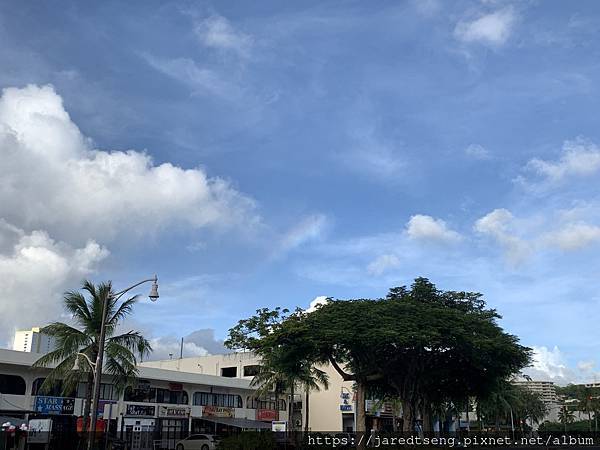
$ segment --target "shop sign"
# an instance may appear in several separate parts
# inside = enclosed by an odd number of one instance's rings
[[[179,407],[159,406],[159,411],[158,416],[165,418],[185,418],[189,417],[191,411],[189,407]]]
[[[263,421],[272,422],[270,421],[275,421],[279,418],[278,415],[278,411],[270,409],[257,409],[256,416],[256,420]]]
[[[287,422],[285,421],[272,421],[272,432],[286,432],[287,426]]]
[[[204,406],[202,412],[202,417],[226,417],[233,418],[235,413],[234,408],[227,407],[211,406]]]
[[[169,383],[169,390],[171,391],[180,392],[178,391],[183,391],[183,384],[179,383]]]
[[[36,396],[35,407],[36,412],[44,414],[52,414],[56,415],[61,414],[69,415],[74,413],[74,409],[75,399],[73,398],[42,396]]]
[[[105,409],[105,406],[110,405],[116,405],[117,401],[107,400],[99,400],[98,404],[97,413],[97,417],[102,418],[103,418]]]
[[[155,412],[155,406],[145,405],[138,405],[130,404],[126,406],[126,416],[145,417],[149,416],[154,418]]]
[[[345,412],[352,412],[353,410],[352,404],[351,401],[351,396],[349,392],[342,392],[340,395],[340,411]]]

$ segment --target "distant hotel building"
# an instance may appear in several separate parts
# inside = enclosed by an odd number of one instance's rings
[[[51,352],[56,348],[55,339],[41,332],[39,327],[34,327],[29,330],[19,330],[15,332],[12,350],[18,351],[45,354]]]

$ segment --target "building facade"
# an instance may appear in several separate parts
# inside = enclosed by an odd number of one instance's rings
[[[327,373],[329,380],[329,388],[307,393],[300,388],[294,399],[294,423],[295,429],[304,429],[307,415],[308,404],[308,430],[313,431],[354,431],[355,416],[355,402],[352,382],[345,381],[331,365],[318,367]],[[260,358],[249,352],[235,353],[143,362],[140,366],[176,371],[185,371],[228,378],[238,378],[250,381],[258,373],[260,366]],[[288,395],[287,400],[291,400]]]
[[[174,449],[176,441],[190,433],[224,434],[241,429],[270,429],[272,420],[287,420],[287,399],[275,401],[258,401],[248,379],[228,377],[140,366],[136,384],[120,393],[116,392],[110,376],[103,376],[98,411],[99,415],[121,437],[132,442],[137,438],[135,450],[145,450],[153,448]],[[32,353],[0,349],[0,416],[15,421],[21,420],[25,422],[35,418],[51,418],[55,429],[74,430],[78,427],[77,420],[84,411],[84,399],[87,386],[83,382],[68,396],[63,395],[59,386],[49,392],[41,392],[40,387],[48,373],[49,369],[31,367],[40,355]]]
[[[13,350],[18,351],[46,354],[52,351],[56,348],[55,339],[41,332],[39,327],[35,327],[28,330],[17,330],[15,333],[13,343]]]

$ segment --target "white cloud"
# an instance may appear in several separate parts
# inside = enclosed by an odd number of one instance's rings
[[[209,178],[202,169],[182,169],[167,162],[156,166],[149,155],[132,150],[111,152],[91,149],[91,144],[80,132],[63,107],[62,100],[50,86],[40,87],[30,85],[24,89],[9,88],[4,90],[0,103],[0,218],[27,230],[45,229],[55,236],[86,239],[90,236],[103,240],[125,235],[133,236],[159,230],[173,224],[182,224],[196,228],[208,226],[223,228],[235,225],[254,225],[258,219],[253,213],[254,202],[231,187],[228,182],[218,178]]]
[[[201,42],[205,46],[221,50],[235,51],[239,56],[248,57],[253,43],[253,38],[249,35],[235,29],[225,17],[218,15],[214,15],[196,24],[195,31]]]
[[[491,237],[504,247],[507,260],[511,263],[516,265],[524,261],[531,253],[531,249],[527,243],[516,235],[513,231],[514,216],[507,209],[496,209],[477,220],[474,226],[475,231]]]
[[[147,154],[135,151],[105,151],[93,149],[91,141],[82,135],[65,110],[60,97],[51,86],[40,87],[31,85],[21,89],[5,88],[0,99],[0,247],[0,340],[8,340],[15,327],[42,325],[61,316],[61,292],[77,287],[81,280],[97,270],[110,251],[102,244],[153,234],[172,227],[196,228],[209,227],[220,230],[236,227],[252,228],[259,225],[254,202],[231,187],[228,182],[218,178],[209,178],[202,169],[182,169],[167,162],[156,165]]]
[[[305,311],[305,312],[310,313],[316,311],[316,310],[320,305],[324,305],[328,303],[328,297],[326,296],[317,296],[314,300],[310,302],[309,306]]]
[[[355,127],[351,133],[352,144],[345,152],[340,155],[345,164],[352,169],[357,172],[368,177],[380,179],[384,181],[392,181],[397,180],[406,167],[406,163],[404,159],[400,154],[398,147],[395,143],[380,136],[376,131],[374,127],[364,127],[356,129]]]
[[[97,265],[108,255],[108,250],[91,239],[83,247],[74,248],[62,242],[56,242],[43,231],[35,231],[28,233],[15,227],[3,226],[0,220],[0,240],[3,244],[0,250],[0,341],[7,342],[15,329],[47,324],[49,320],[57,318],[61,311],[60,293],[78,283],[96,269]]]
[[[150,66],[162,73],[174,79],[190,88],[195,95],[208,94],[214,95],[226,100],[233,100],[238,99],[242,94],[241,89],[235,84],[229,82],[226,77],[222,74],[212,69],[198,65],[195,61],[189,58],[162,59],[146,54],[143,56]]]
[[[419,215],[421,214],[412,216],[407,224],[407,234],[412,239],[446,242],[454,242],[460,240],[461,238],[460,234],[448,228],[447,224],[443,220],[434,218],[427,215]]]
[[[484,147],[478,144],[471,144],[465,149],[465,153],[468,157],[479,160],[486,160],[490,159],[492,155],[490,151]]]
[[[595,366],[596,364],[594,360],[589,360],[585,361],[578,361],[577,366],[578,370],[582,371],[583,372],[591,372]]]
[[[526,166],[526,170],[533,172],[544,180],[550,183],[556,183],[570,177],[584,177],[593,175],[600,171],[600,148],[595,144],[582,138],[570,141],[566,141],[563,146],[562,154],[558,160],[554,161],[549,161],[535,158],[529,161]]]
[[[288,231],[284,235],[279,243],[278,254],[284,253],[292,250],[310,241],[318,240],[325,231],[329,223],[329,222],[326,216],[322,214],[314,214],[304,218],[298,223],[296,224]]]
[[[566,366],[563,355],[557,345],[551,350],[544,346],[533,346],[533,360],[530,368],[526,369],[525,372],[531,374],[533,379],[537,380],[565,382],[575,381],[575,374]]]
[[[572,223],[559,230],[547,234],[545,237],[546,242],[552,246],[557,246],[564,251],[577,250],[584,248],[600,241],[600,227],[579,222],[581,223]]]
[[[215,333],[214,329],[199,329],[183,337],[183,357],[203,356],[226,353],[230,351],[224,347],[223,341],[215,338]],[[165,336],[150,339],[153,351],[148,360],[162,360],[171,358],[178,359],[181,353],[181,337],[173,336]]]
[[[487,14],[483,15],[472,21],[462,21],[457,24],[454,31],[454,36],[461,41],[468,43],[478,42],[498,46],[504,44],[510,36],[517,18],[516,14],[511,7],[509,7]]]
[[[576,368],[572,368],[567,365],[565,356],[558,346],[554,346],[551,350],[545,346],[533,346],[533,357],[532,365],[523,371],[535,380],[546,381],[552,381],[563,386],[569,383],[582,383],[594,381],[598,374],[593,371],[596,362],[592,360],[578,362]]]
[[[380,275],[389,270],[400,266],[400,262],[399,258],[395,255],[391,254],[385,254],[379,256],[368,265],[367,270],[369,274],[376,275]]]

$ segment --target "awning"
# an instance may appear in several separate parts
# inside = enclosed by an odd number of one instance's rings
[[[271,423],[241,418],[217,417],[209,416],[211,417],[201,417],[201,419],[221,424],[233,426],[246,429],[271,429]]]

